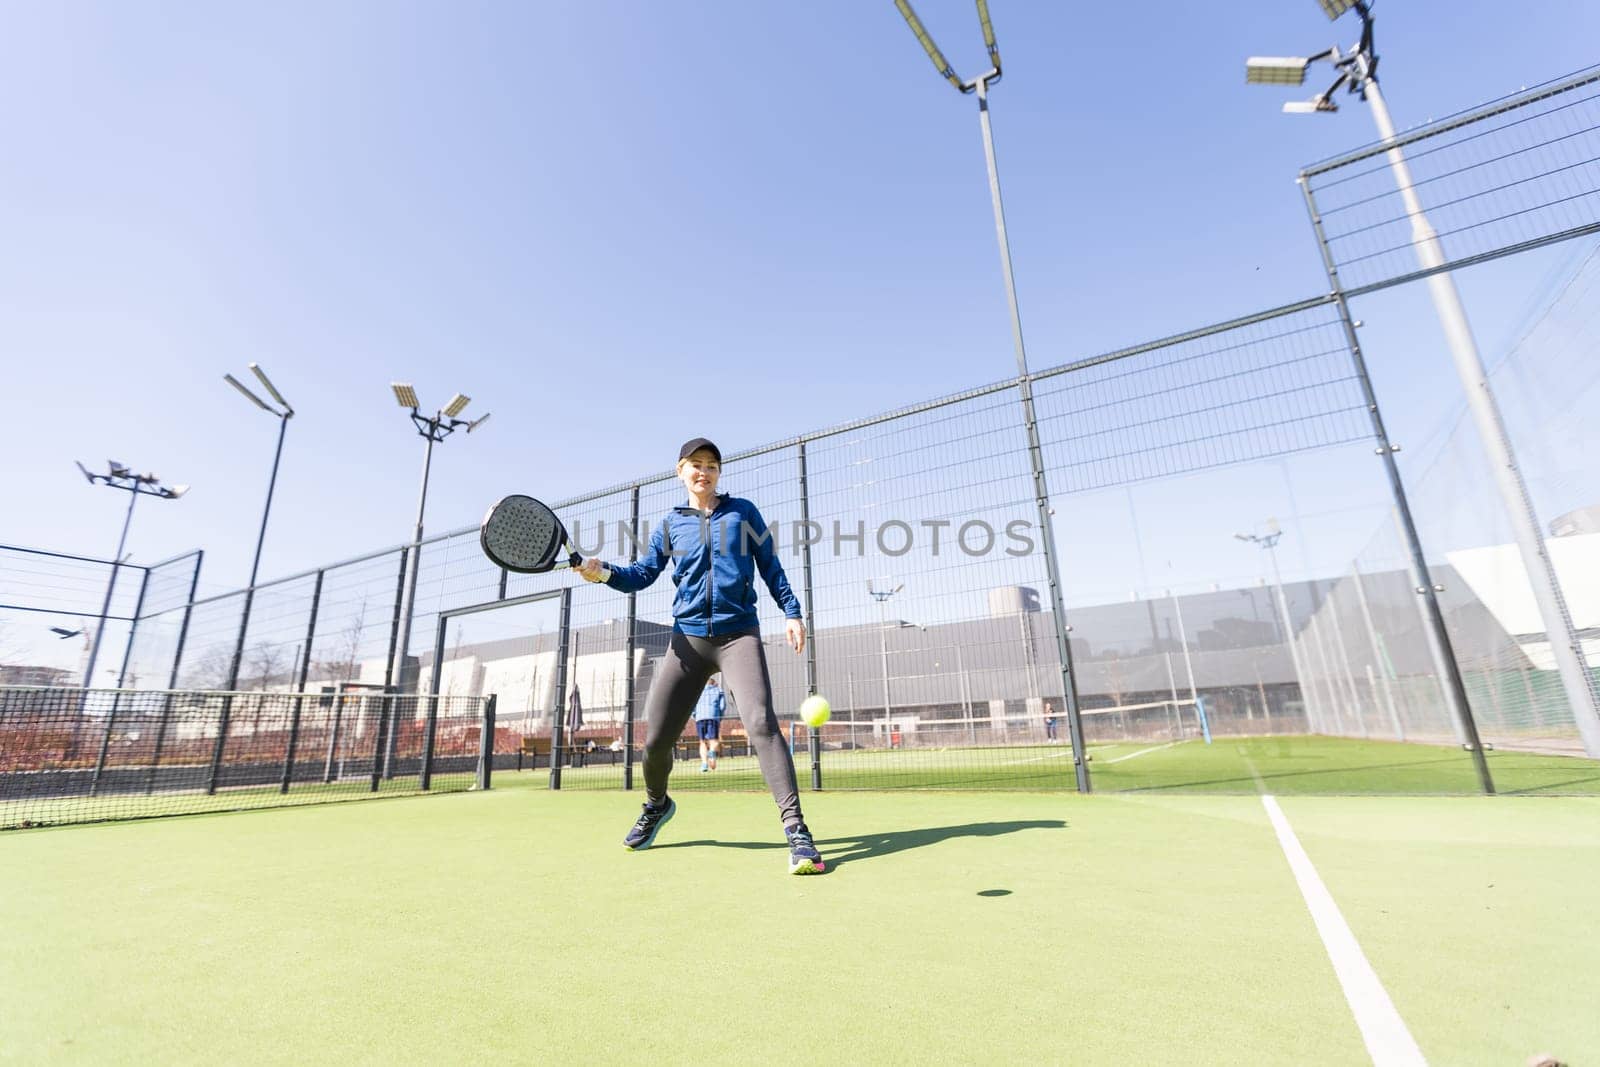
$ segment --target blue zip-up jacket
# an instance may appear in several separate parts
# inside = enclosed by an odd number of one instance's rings
[[[673,608],[676,629],[691,636],[712,637],[759,628],[754,583],[757,572],[787,618],[802,619],[803,611],[778,560],[767,525],[756,506],[748,500],[722,495],[709,515],[686,504],[674,508],[652,532],[647,552],[632,565],[612,565],[608,586],[626,594],[647,588],[659,577],[670,557],[674,563],[672,578],[677,587]]]

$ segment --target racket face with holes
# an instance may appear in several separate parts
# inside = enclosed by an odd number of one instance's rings
[[[486,556],[499,567],[518,573],[545,573],[570,560],[560,552],[567,540],[566,530],[553,511],[537,499],[514,493],[502,499],[489,509],[480,527],[480,542]]]

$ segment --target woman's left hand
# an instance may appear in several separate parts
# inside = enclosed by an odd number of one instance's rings
[[[806,639],[806,632],[804,624],[800,619],[786,619],[786,637],[789,644],[797,654],[804,650]]]

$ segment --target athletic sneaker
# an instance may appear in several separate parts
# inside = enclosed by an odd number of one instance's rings
[[[702,762],[702,763],[699,769],[701,773],[707,773],[710,768],[706,762]]]
[[[669,797],[664,806],[657,808],[645,802],[640,816],[623,841],[626,850],[637,851],[650,847],[662,825],[669,821],[675,813],[675,802]]]
[[[826,867],[806,825],[802,823],[785,830],[790,849],[789,873],[795,875],[815,874],[824,872]]]

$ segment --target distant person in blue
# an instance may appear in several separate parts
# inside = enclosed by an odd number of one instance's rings
[[[1058,741],[1057,717],[1052,703],[1048,701],[1044,703],[1044,722],[1046,730],[1047,741],[1053,742]]]
[[[694,719],[699,739],[702,774],[716,769],[719,747],[720,722],[725,712],[725,695],[714,677],[707,680],[706,687],[698,699],[694,711]]]

